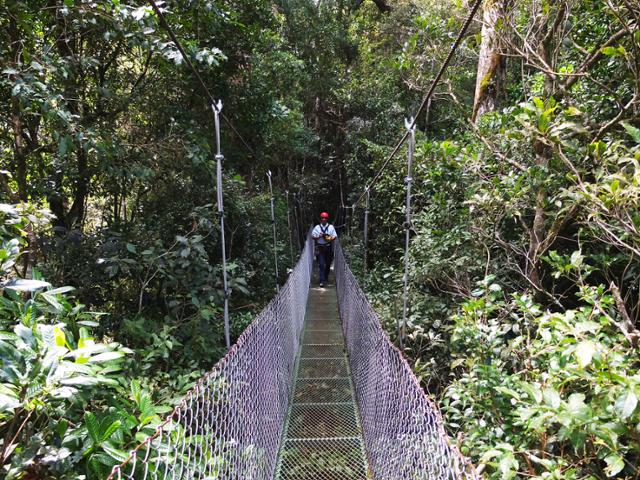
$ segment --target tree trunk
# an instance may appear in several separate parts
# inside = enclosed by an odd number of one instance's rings
[[[373,2],[381,13],[388,13],[392,11],[392,7],[384,0],[372,0]],[[364,2],[364,0],[356,0],[354,4],[353,5],[353,10],[355,10],[359,8]]]
[[[82,230],[86,208],[86,203],[89,193],[90,172],[87,153],[81,141],[74,140],[76,163],[76,171],[72,191],[72,202],[67,211],[62,176],[56,184],[56,193],[54,203],[51,204],[51,209],[58,219],[57,225],[62,226],[67,230],[75,228]],[[68,60],[73,66],[73,72],[64,86],[64,96],[69,112],[79,118],[89,110],[83,102],[83,86],[84,78],[81,59],[82,55],[83,32],[68,34],[66,23],[66,18],[59,13],[56,13],[56,27],[57,35],[55,43],[60,57]]]
[[[24,138],[24,129],[20,99],[14,95],[11,100],[11,125],[13,133],[13,144],[16,179],[18,186],[18,196],[20,201],[28,201],[27,182],[27,145]],[[20,64],[20,59],[22,52],[22,42],[20,36],[20,32],[14,16],[9,14],[9,35],[11,43],[11,50],[12,62],[16,65]],[[10,80],[15,82],[17,78],[15,74],[10,74]]]
[[[379,11],[383,13],[387,13],[391,11],[392,7],[382,0],[373,0],[373,2],[377,7]]]
[[[542,253],[542,246],[546,236],[545,216],[546,218],[545,204],[547,200],[547,193],[544,183],[537,188],[534,210],[534,216],[529,237],[529,244],[526,273],[529,280],[539,291],[542,287],[542,278],[539,257]],[[539,30],[540,40],[538,47],[539,54],[545,63],[553,70],[555,69],[555,60],[553,54],[555,37],[561,22],[564,18],[566,10],[565,5],[559,4],[555,19],[551,22],[549,16],[541,19],[543,23]],[[536,138],[533,143],[536,165],[544,170],[548,167],[552,154],[550,147],[540,138]],[[548,71],[545,75],[544,88],[544,95],[547,99],[552,96],[555,90],[555,77]],[[551,6],[558,5],[554,2],[550,2]]]
[[[478,63],[474,101],[471,120],[475,123],[478,117],[487,112],[495,110],[504,96],[506,85],[506,58],[501,54],[500,25],[500,20],[504,26],[508,23],[504,21],[506,13],[506,0],[489,0],[484,3],[483,16],[483,24],[481,34],[481,42]]]
[[[28,157],[31,152],[32,146],[25,140],[27,129],[20,100],[17,96],[12,96],[11,101],[11,125],[13,136],[13,148],[15,167],[15,176],[18,187],[17,195],[12,191],[3,176],[5,187],[11,201],[16,202],[28,202],[29,196],[27,177],[28,173]],[[11,44],[11,60],[16,67],[20,64],[24,44],[19,27],[16,21],[16,16],[13,12],[9,17],[9,36]],[[25,228],[28,246],[22,256],[22,275],[26,277],[29,273],[37,243],[32,223],[30,221]],[[9,79],[14,83],[17,79],[16,74],[10,74]],[[35,131],[31,133],[35,136]]]
[[[77,150],[76,154],[77,162],[77,178],[75,185],[72,205],[67,216],[67,224],[68,228],[77,228],[81,230],[84,223],[86,203],[89,191],[89,177],[87,153],[82,146],[81,142],[77,142]]]
[[[547,197],[547,193],[544,184],[538,188],[536,193],[534,211],[534,216],[531,228],[529,234],[529,246],[527,258],[526,274],[531,284],[537,288],[541,288],[541,274],[539,270],[539,258],[541,246],[546,236],[545,218],[546,214],[545,209],[545,204]],[[533,148],[540,149],[536,154],[536,165],[544,168],[548,165],[549,157],[548,149],[539,141]]]

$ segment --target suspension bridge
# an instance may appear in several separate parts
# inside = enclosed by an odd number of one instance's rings
[[[441,416],[436,406],[425,394],[400,351],[392,344],[346,262],[339,242],[335,247],[335,287],[312,288],[313,241],[309,238],[296,265],[284,286],[239,338],[220,362],[196,384],[175,409],[157,428],[154,434],[139,445],[122,464],[114,468],[109,479],[215,479],[260,480],[455,479],[476,479],[472,465],[461,455],[444,430]]]
[[[149,2],[211,104],[215,127],[217,207],[220,224],[225,337],[228,354],[198,381],[168,417],[110,473],[108,479],[157,480],[367,480],[478,480],[478,474],[449,438],[437,407],[426,395],[400,350],[393,345],[348,265],[339,242],[335,241],[335,287],[311,288],[314,247],[310,234],[295,266],[282,289],[278,284],[277,244],[271,171],[267,173],[270,193],[277,295],[231,346],[229,320],[229,294],[226,263],[220,124],[222,118],[252,156],[255,152],[222,113],[222,103],[214,99],[154,0]],[[365,200],[364,261],[365,271],[370,190],[402,146],[408,141],[408,167],[406,179],[405,262],[402,323],[398,322],[398,338],[402,349],[408,310],[408,274],[407,265],[411,223],[411,189],[416,120],[423,111],[482,2],[475,0],[459,33],[414,117],[405,121],[406,131],[360,196],[347,210]]]

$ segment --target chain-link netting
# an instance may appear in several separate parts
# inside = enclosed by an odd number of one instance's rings
[[[413,372],[401,353],[391,342],[382,327],[379,318],[370,305],[346,262],[340,245],[336,243],[335,262],[336,280],[340,311],[356,397],[362,424],[367,462],[372,478],[384,480],[416,479],[476,479],[475,474],[470,464],[451,443],[443,427],[442,418],[436,406],[425,394]]]
[[[220,479],[257,480],[273,478],[281,438],[291,396],[295,363],[299,348],[308,294],[313,257],[313,243],[308,239],[301,257],[283,288],[245,331],[223,359],[197,383],[167,419],[157,428],[156,433],[137,447],[123,464],[114,468],[109,479],[159,479],[163,480]]]

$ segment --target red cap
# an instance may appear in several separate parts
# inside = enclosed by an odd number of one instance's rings
[[[329,214],[326,212],[322,212],[321,214],[320,212],[320,217],[323,218],[329,218]]]

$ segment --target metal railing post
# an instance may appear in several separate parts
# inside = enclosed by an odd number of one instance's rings
[[[267,174],[269,186],[270,197],[271,217],[273,233],[274,260],[275,276],[276,292],[279,292],[280,289],[279,284],[278,261],[277,244],[277,231],[276,226],[274,198],[273,194],[272,181],[272,172],[269,170]]]
[[[212,104],[212,108],[214,115],[215,124],[216,152],[215,156],[216,162],[217,205],[217,209],[220,223],[221,237],[221,248],[224,298],[224,327],[225,343],[228,350],[231,346],[229,311],[229,299],[230,293],[228,285],[226,258],[226,250],[224,220],[223,186],[222,175],[222,164],[224,157],[221,152],[220,127],[220,115],[222,108],[222,101],[218,101],[217,104]]]
[[[364,275],[366,276],[367,272],[368,260],[368,233],[369,213],[370,190],[367,186],[366,191],[365,209],[364,218],[364,240],[363,238],[364,244]]]
[[[302,249],[301,241],[300,216],[298,195],[295,191],[293,194],[293,203],[294,225],[296,237],[296,241],[299,251],[303,250]]]
[[[413,161],[415,146],[415,127],[413,119],[404,121],[409,134],[407,166],[407,175],[405,179],[406,186],[405,225],[404,223],[405,235],[404,269],[403,314],[402,324],[398,329],[399,346],[403,350],[408,316],[408,304],[409,276],[408,272],[409,266],[409,253],[410,233],[412,220],[411,211],[411,188],[413,180]]]
[[[293,235],[291,224],[290,211],[289,192],[287,189],[285,192],[286,197],[287,211],[287,221],[288,229],[289,243],[290,257],[291,269],[294,263],[293,250],[292,233]]]

